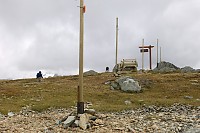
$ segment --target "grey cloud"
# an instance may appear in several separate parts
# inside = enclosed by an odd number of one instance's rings
[[[144,37],[146,45],[156,45],[156,39],[159,38],[159,43],[163,50],[162,59],[171,62],[180,67],[187,65],[194,67],[200,67],[200,60],[196,57],[200,57],[200,53],[198,52],[199,46],[200,20],[199,16],[200,12],[200,4],[199,0],[166,0],[168,1],[160,0],[107,0],[91,1],[85,0],[85,4],[87,8],[85,15],[85,33],[84,56],[84,65],[85,69],[92,69],[103,72],[106,66],[113,67],[115,62],[115,18],[119,17],[119,61],[124,58],[136,58],[141,65],[141,55],[138,48]],[[79,13],[79,0],[72,0],[68,1],[64,0],[42,0],[38,1],[28,0],[0,0],[0,60],[5,63],[0,68],[1,71],[8,70],[13,71],[15,77],[24,77],[29,76],[38,70],[42,70],[46,72],[65,74],[77,74],[78,64],[79,40]],[[153,64],[156,65],[156,46],[153,50]],[[145,54],[145,67],[148,68],[148,54]],[[6,73],[0,74],[0,78],[6,77]],[[20,76],[18,73],[22,73]]]

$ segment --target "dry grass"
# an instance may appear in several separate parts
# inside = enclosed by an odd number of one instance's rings
[[[177,102],[179,103],[188,104],[196,106],[200,106],[200,101],[196,99],[200,99],[200,73],[193,74],[195,73],[185,74],[180,73],[166,74],[153,74],[149,73],[145,74],[139,74],[135,73],[131,74],[124,74],[132,77],[137,80],[138,80],[144,90],[142,93],[127,93],[116,90],[110,90],[110,86],[103,84],[107,81],[116,79],[111,73],[103,73],[96,76],[90,76],[84,77],[84,102],[93,102],[93,108],[99,111],[118,111],[126,109],[136,108],[145,105],[160,105],[167,106]],[[76,105],[77,100],[77,96],[78,76],[68,76],[64,77],[49,78],[45,79],[42,82],[38,82],[34,79],[28,79],[5,81],[0,81],[0,113],[6,113],[9,111],[20,111],[22,107],[27,105],[31,106],[33,110],[41,111],[46,109],[50,107],[59,108],[68,108]],[[123,102],[128,100],[133,104],[127,105]],[[192,96],[192,99],[185,99],[184,96]]]

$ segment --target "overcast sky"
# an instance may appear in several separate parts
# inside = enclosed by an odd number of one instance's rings
[[[159,44],[162,48],[162,60],[170,62],[179,67],[190,66],[194,68],[200,68],[200,17],[200,0],[85,0],[85,4],[87,8],[85,15],[84,65],[84,70],[88,70],[92,69],[99,72],[104,72],[106,66],[113,68],[115,61],[115,33],[116,17],[119,17],[119,48],[118,63],[121,59],[132,58],[136,58],[139,64],[139,70],[141,67],[141,54],[138,47],[141,45],[143,37],[145,40],[145,45],[156,45],[156,39],[159,38]],[[79,6],[79,0],[0,0],[0,79],[12,78],[30,78],[35,77],[36,73],[40,70],[45,74],[54,74],[65,75],[78,74],[79,50]],[[145,68],[149,68],[149,60],[148,53],[145,53]],[[153,69],[156,64],[156,47],[153,50]]]

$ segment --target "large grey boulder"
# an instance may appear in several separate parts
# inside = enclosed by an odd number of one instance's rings
[[[158,64],[158,69],[161,69],[165,67],[169,68],[180,69],[180,68],[169,62],[167,62],[163,61]]]
[[[120,86],[121,86],[121,90],[127,92],[140,92],[141,91],[141,87],[139,86],[138,82],[132,79],[127,78]]]
[[[115,80],[116,81],[112,83],[111,86],[115,89],[119,89],[126,92],[140,92],[142,90],[141,87],[138,82],[131,78],[132,77],[125,76],[123,77],[121,77]]]
[[[153,71],[155,72],[166,73],[173,72],[180,69],[180,68],[171,63],[163,61],[159,63],[158,66],[159,67],[154,68]]]

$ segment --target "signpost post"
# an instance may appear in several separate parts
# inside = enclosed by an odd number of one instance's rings
[[[79,56],[79,81],[78,92],[78,96],[77,100],[78,98],[77,107],[77,112],[78,114],[82,114],[84,113],[84,109],[83,94],[83,52],[84,36],[84,13],[85,11],[84,0],[80,0],[80,41]]]

